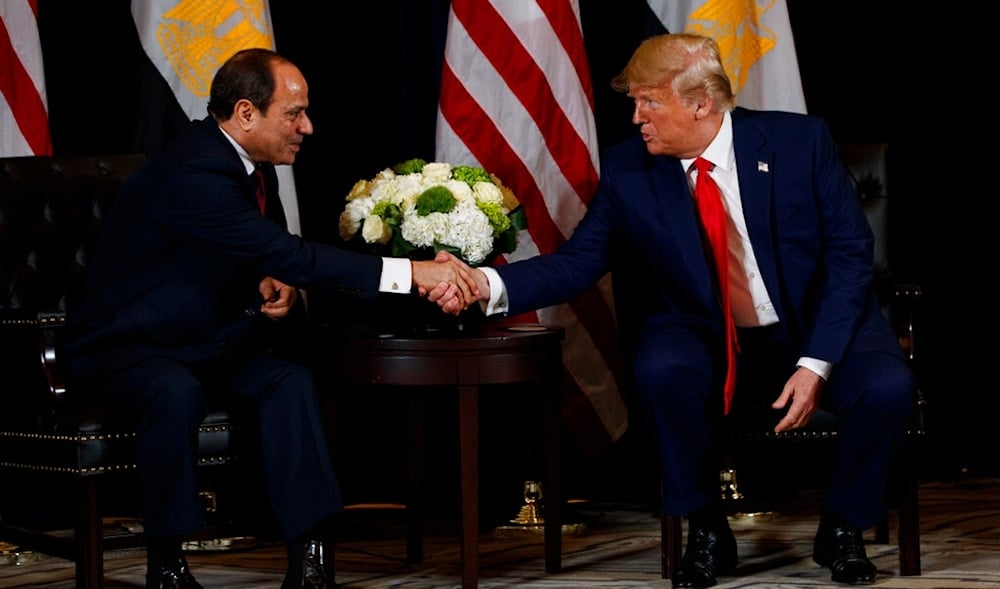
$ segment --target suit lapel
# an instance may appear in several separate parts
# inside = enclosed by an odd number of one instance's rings
[[[764,282],[772,301],[781,314],[777,259],[775,253],[776,229],[773,225],[774,213],[774,175],[776,171],[773,150],[769,147],[766,138],[746,116],[744,111],[737,109],[732,112],[734,150],[744,217],[755,257]]]
[[[691,284],[708,300],[713,300],[715,296],[711,270],[708,264],[701,235],[697,223],[697,215],[694,209],[693,199],[685,172],[677,159],[665,157],[652,157],[652,169],[651,178],[654,189],[654,194],[658,201],[653,208],[662,218],[666,230],[660,239],[672,239],[680,254],[686,268],[691,277]]]

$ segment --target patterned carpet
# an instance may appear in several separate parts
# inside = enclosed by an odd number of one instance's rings
[[[660,577],[658,520],[647,510],[631,505],[574,505],[586,528],[564,536],[563,572],[551,576],[544,572],[541,534],[530,532],[485,531],[481,539],[481,588],[488,589],[531,587],[552,589],[607,588],[670,588],[670,582]],[[867,550],[880,571],[875,587],[910,589],[1000,588],[1000,479],[971,479],[958,482],[931,482],[920,485],[922,576],[900,577],[897,547],[870,543]],[[734,516],[730,519],[738,538],[740,563],[735,575],[720,578],[719,588],[800,589],[839,586],[829,581],[829,572],[811,562],[811,542],[817,520],[812,512],[790,507],[787,511]],[[338,579],[343,589],[413,589],[461,587],[458,537],[430,525],[423,565],[406,564],[402,534],[345,533],[336,550]],[[191,552],[189,558],[193,571],[205,588],[278,588],[283,575],[284,550],[269,543],[234,552]],[[42,556],[32,563],[0,565],[0,588],[70,589],[74,586],[72,563]],[[144,554],[140,551],[108,554],[105,563],[107,589],[143,588]]]

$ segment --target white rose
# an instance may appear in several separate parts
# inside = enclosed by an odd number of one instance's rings
[[[341,237],[345,240],[348,240],[356,234],[360,228],[362,220],[369,215],[372,209],[372,199],[368,198],[363,198],[350,201],[345,205],[345,209],[341,214],[339,221],[339,229]]]
[[[490,182],[478,182],[472,187],[472,191],[477,201],[499,204],[503,204],[503,195],[500,189],[494,184]]]
[[[351,201],[367,196],[370,194],[373,183],[367,180],[358,180],[347,195],[346,200]]]
[[[388,242],[391,237],[391,227],[383,222],[382,218],[376,215],[369,215],[364,220],[362,228],[362,236],[366,242],[373,243],[384,244]]]
[[[425,165],[422,170],[423,175],[430,183],[442,183],[449,179],[451,175],[451,166],[449,163],[439,162],[433,162]]]
[[[473,190],[466,182],[458,180],[449,180],[443,183],[444,186],[449,189],[458,202],[469,199],[473,196]]]

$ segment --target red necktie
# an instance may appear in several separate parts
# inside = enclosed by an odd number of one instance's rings
[[[703,228],[712,250],[715,268],[717,272],[720,300],[725,321],[727,369],[724,391],[724,413],[728,414],[731,406],[735,383],[735,360],[737,345],[735,327],[730,304],[729,293],[727,226],[727,218],[719,188],[707,172],[714,166],[708,161],[700,157],[693,162],[697,172],[694,194]]]
[[[255,168],[252,174],[254,178],[256,187],[256,195],[259,208],[262,215],[266,215],[266,196],[264,175],[260,168]]]

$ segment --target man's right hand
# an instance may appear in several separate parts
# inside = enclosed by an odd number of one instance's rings
[[[486,274],[477,268],[470,268],[480,295],[470,300],[462,301],[459,289],[453,285],[442,283],[428,292],[428,299],[432,302],[436,302],[443,311],[452,314],[457,314],[472,304],[478,301],[488,301],[490,296],[490,286]]]
[[[479,273],[448,252],[440,250],[433,261],[412,261],[413,282],[420,296],[428,296],[434,292],[434,298],[429,299],[438,304],[445,312],[456,315],[481,296],[474,274]]]

